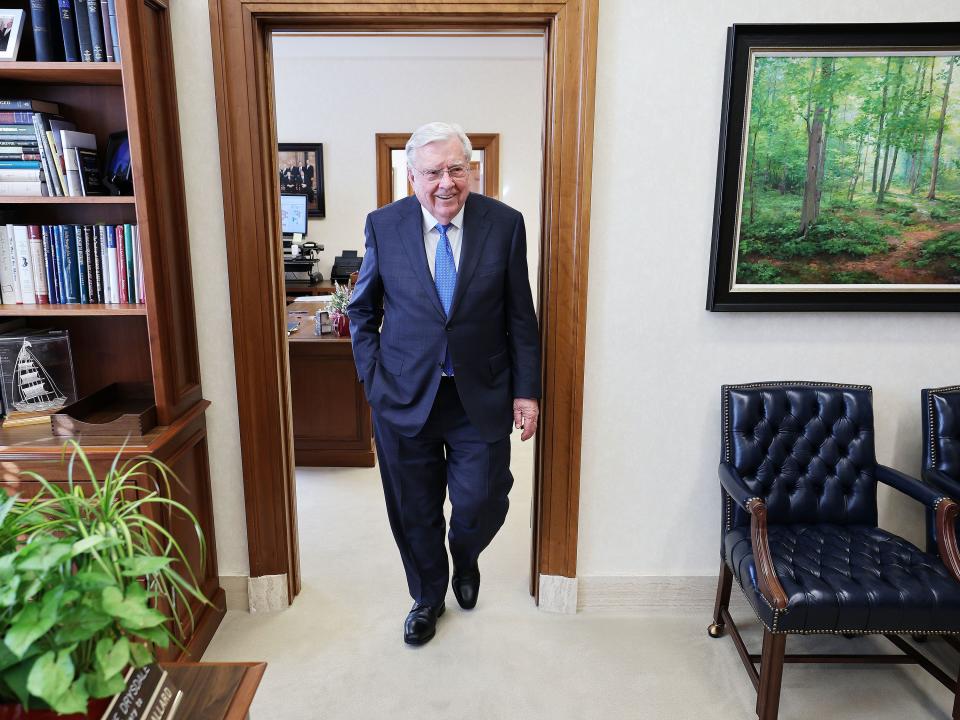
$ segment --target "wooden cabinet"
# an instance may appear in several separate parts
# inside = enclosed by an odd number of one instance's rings
[[[172,494],[195,513],[203,526],[208,550],[205,564],[201,569],[199,544],[192,530],[175,516],[162,519],[185,548],[213,608],[196,602],[192,607],[197,621],[192,632],[182,639],[188,651],[169,653],[167,657],[199,658],[223,615],[224,599],[218,580],[204,411],[209,403],[202,399],[191,274],[168,3],[157,0],[116,0],[122,61],[111,63],[31,62],[32,43],[27,43],[17,62],[0,63],[0,81],[3,97],[54,101],[79,130],[95,133],[101,160],[110,133],[128,130],[135,197],[0,197],[0,223],[53,224],[137,223],[139,229],[145,291],[145,304],[97,305],[0,305],[0,318],[24,317],[34,326],[65,328],[70,332],[78,395],[83,397],[114,381],[146,382],[153,387],[159,425],[142,438],[78,438],[90,458],[100,467],[110,461],[126,440],[125,457],[147,452],[169,464],[181,481]],[[62,440],[53,436],[48,424],[0,430],[0,475],[5,485],[25,486],[17,473],[29,468],[55,479],[64,471],[60,463]],[[25,34],[29,34],[29,0],[12,3],[28,11]]]
[[[289,350],[291,397],[295,460],[296,466],[346,466],[373,467],[375,460],[372,433],[371,412],[355,370],[350,338],[341,338],[330,335],[316,336],[312,314],[322,303],[298,302],[288,307],[288,311],[294,308],[308,312],[304,316],[287,315],[302,318],[299,329],[289,337]]]

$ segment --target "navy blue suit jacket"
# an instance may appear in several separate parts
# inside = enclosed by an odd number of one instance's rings
[[[498,441],[512,432],[512,399],[541,397],[539,333],[527,271],[525,230],[522,214],[497,200],[471,193],[465,203],[460,261],[449,319],[443,311],[425,255],[422,207],[413,195],[368,214],[365,231],[365,255],[349,308],[354,360],[369,403],[380,420],[390,423],[403,435],[414,436],[423,426],[431,409],[441,377],[442,362],[449,344],[458,392],[469,420],[487,442]]]

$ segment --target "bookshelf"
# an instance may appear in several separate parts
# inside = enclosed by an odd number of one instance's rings
[[[135,197],[34,197],[0,196],[0,222],[16,224],[138,224],[145,291],[145,304],[0,305],[0,319],[23,318],[30,326],[67,329],[70,337],[78,397],[83,397],[112,382],[139,382],[152,386],[159,425],[142,438],[79,437],[96,470],[104,470],[119,450],[129,457],[147,452],[168,464],[180,479],[172,494],[198,517],[206,533],[207,557],[201,573],[200,544],[182,517],[166,516],[156,518],[177,537],[214,608],[190,600],[196,623],[182,641],[187,651],[172,648],[161,655],[164,660],[198,660],[224,614],[224,597],[217,571],[205,417],[207,405],[201,391],[170,27],[168,4],[142,0],[116,0],[121,62],[35,62],[28,0],[15,0],[8,6],[24,8],[27,15],[18,61],[0,63],[0,97],[58,102],[63,116],[96,137],[101,162],[109,134],[126,129],[129,135]],[[49,423],[0,429],[0,480],[24,494],[36,491],[31,482],[18,477],[19,470],[34,470],[55,481],[66,478],[60,459],[63,439],[53,436]],[[185,603],[178,611],[184,620],[190,615]]]

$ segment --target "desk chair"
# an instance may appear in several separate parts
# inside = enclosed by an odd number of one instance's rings
[[[958,505],[934,489],[891,468],[878,465],[875,458],[871,387],[809,382],[771,382],[722,387],[722,456],[719,468],[722,520],[720,577],[710,637],[720,637],[727,626],[742,661],[757,691],[757,716],[762,720],[777,719],[783,662],[917,663],[955,694],[952,718],[960,720],[957,681],[916,650],[901,634],[960,634],[960,560],[955,529]],[[880,481],[924,504],[935,516],[940,559],[877,527],[877,486]],[[786,655],[785,647],[788,634],[882,634],[902,652],[890,655]],[[731,587],[735,578],[764,628],[761,655],[750,654],[728,610]]]

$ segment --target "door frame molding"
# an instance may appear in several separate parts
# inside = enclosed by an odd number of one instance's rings
[[[300,591],[300,582],[288,360],[285,335],[282,254],[276,237],[279,226],[271,33],[278,31],[424,31],[480,32],[528,30],[545,32],[547,41],[541,257],[539,303],[543,360],[543,397],[535,466],[530,591],[539,600],[540,575],[576,578],[584,357],[594,115],[598,0],[557,0],[553,2],[512,2],[443,0],[354,2],[320,0],[209,0],[234,348],[250,576],[285,575],[290,602]]]

